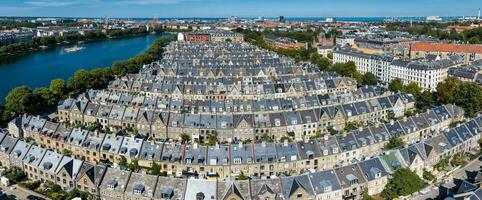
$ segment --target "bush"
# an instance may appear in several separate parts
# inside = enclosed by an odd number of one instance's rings
[[[438,170],[436,171],[441,171],[445,170],[445,168],[449,165],[449,161],[450,159],[451,158],[447,157],[443,159],[438,162],[434,167],[436,169]]]
[[[17,167],[12,167],[6,171],[4,176],[10,180],[14,182],[18,183],[27,179],[27,175],[21,168]]]
[[[432,181],[436,180],[436,178],[432,173],[425,170],[423,172],[423,178],[428,181]]]
[[[468,162],[464,160],[461,154],[462,153],[456,153],[452,158],[450,162],[450,164],[454,167],[460,166],[462,167],[466,165],[467,163]]]
[[[399,148],[406,145],[405,141],[400,137],[398,136],[394,136],[390,138],[388,143],[385,146],[386,149],[392,149]]]
[[[244,175],[244,174],[242,171],[241,174],[235,177],[237,178],[234,179],[239,180],[248,180],[251,178],[248,176]]]
[[[33,182],[25,182],[19,183],[19,185],[30,190],[32,190],[32,191],[37,189],[41,184],[41,182],[39,181],[35,181]]]
[[[426,184],[418,175],[407,168],[401,168],[394,173],[392,179],[390,179],[384,190],[382,192],[382,196],[386,199],[393,199],[399,196],[404,196],[409,195],[422,189]]]

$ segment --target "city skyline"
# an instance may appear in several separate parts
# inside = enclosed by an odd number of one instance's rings
[[[362,2],[354,0],[331,1],[323,0],[318,1],[306,0],[293,1],[283,0],[275,1],[271,0],[261,1],[252,0],[240,1],[230,0],[226,1],[218,0],[83,0],[68,0],[64,1],[44,0],[5,0],[0,7],[0,13],[4,16],[41,16],[64,17],[154,17],[169,18],[192,17],[208,18],[236,16],[243,17],[274,17],[282,15],[288,17],[392,17],[437,15],[442,16],[476,16],[478,7],[482,7],[482,1],[473,0],[451,1],[452,0],[396,1],[368,0]]]

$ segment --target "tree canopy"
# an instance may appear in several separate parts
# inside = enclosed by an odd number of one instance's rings
[[[453,103],[463,108],[467,116],[472,117],[478,112],[482,109],[482,88],[475,83],[471,82],[464,82],[454,89],[453,94],[454,94]]]
[[[390,137],[389,141],[388,142],[385,146],[386,149],[393,149],[405,146],[406,144],[404,140],[402,138],[398,136],[393,136],[395,137]]]
[[[372,73],[370,72],[368,72],[364,74],[362,78],[362,84],[365,85],[369,85],[373,86],[377,85],[378,81],[378,77]]]
[[[6,100],[6,109],[12,113],[16,115],[22,114],[33,111],[35,107],[35,101],[33,91],[29,88],[25,86],[21,86],[16,88],[9,92],[5,100]]]
[[[403,83],[401,79],[397,78],[396,78],[391,81],[390,82],[388,86],[389,90],[393,92],[398,92],[402,90],[403,88]]]
[[[399,196],[404,196],[409,195],[422,189],[426,184],[418,175],[407,168],[401,168],[394,172],[392,180],[391,178],[382,192],[382,196],[386,199],[393,199]]]

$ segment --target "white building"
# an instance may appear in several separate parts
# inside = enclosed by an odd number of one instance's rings
[[[355,63],[357,69],[360,73],[364,74],[368,72],[372,73],[378,77],[381,82],[388,83],[391,79],[389,70],[391,62],[394,61],[392,57],[384,55],[375,55],[367,54],[351,51],[346,51],[335,51],[333,54],[333,63],[345,63],[351,61]]]
[[[394,60],[392,57],[384,55],[374,55],[361,53],[348,50],[340,50],[333,53],[333,63],[344,63],[350,61],[354,62],[359,72],[363,74],[370,72],[377,76],[382,83],[387,83],[396,78],[398,78],[402,80],[404,84],[408,84],[414,82],[418,84],[423,90],[435,91],[438,84],[446,79],[448,75],[448,69],[451,67],[455,67],[461,64],[461,61],[454,58],[453,59],[431,60],[414,60],[410,61]]]
[[[345,46],[350,46],[354,45],[355,41],[355,37],[353,36],[338,36],[337,38],[336,36],[335,42],[336,40],[336,45]]]
[[[390,70],[390,76],[394,78],[400,78],[404,84],[408,84],[412,82],[416,83],[424,90],[432,91],[436,91],[437,83],[443,82],[448,76],[448,68],[457,66],[457,64],[450,60],[446,59],[445,60],[431,61],[395,61],[391,63]]]
[[[329,54],[333,52],[333,46],[329,46],[319,45],[318,44],[317,49],[318,54],[324,56],[322,57],[327,57],[328,55]]]

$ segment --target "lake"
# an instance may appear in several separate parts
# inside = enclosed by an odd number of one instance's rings
[[[89,43],[77,45],[83,49],[77,51],[69,52],[65,49],[73,46],[64,46],[38,52],[12,59],[0,58],[0,102],[4,102],[6,96],[10,90],[18,86],[26,85],[32,88],[44,86],[48,87],[51,80],[59,78],[66,80],[74,74],[77,70],[82,69],[90,70],[94,68],[111,66],[114,61],[123,60],[130,58],[147,50],[154,41],[164,35],[149,35],[143,36],[102,41]]]

